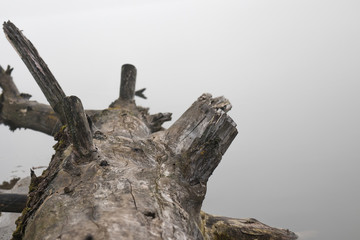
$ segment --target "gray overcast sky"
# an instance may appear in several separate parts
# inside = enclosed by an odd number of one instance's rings
[[[137,100],[138,104],[150,108],[151,113],[173,111],[174,121],[204,92],[225,96],[233,103],[233,110],[228,113],[238,125],[239,134],[209,181],[204,210],[210,213],[241,218],[253,217],[273,226],[288,228],[299,233],[302,239],[359,239],[360,211],[360,179],[359,175],[360,113],[360,2],[348,0],[253,0],[149,1],[79,1],[1,1],[0,17],[2,21],[12,20],[33,43],[60,83],[67,95],[78,95],[87,109],[105,109],[118,95],[121,64],[131,63],[138,67],[137,88],[147,87],[148,100]],[[31,166],[46,165],[51,157],[54,141],[45,135],[24,130],[13,132],[0,125],[1,181],[13,175],[25,176]],[[25,66],[2,34],[0,38],[0,64],[15,66],[13,77],[20,91],[31,93],[36,100],[45,102],[43,95]]]

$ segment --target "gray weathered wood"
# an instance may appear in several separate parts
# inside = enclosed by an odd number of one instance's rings
[[[55,112],[59,114],[60,118],[63,119],[63,115],[61,103],[63,98],[65,97],[65,93],[63,91],[55,78],[49,69],[47,65],[40,56],[38,52],[33,45],[22,33],[14,24],[9,21],[3,24],[3,28],[7,38],[15,49],[31,73],[44,94],[47,100]]]
[[[12,79],[11,74],[12,69],[8,66],[7,70],[3,70],[0,65],[1,70],[0,75],[0,86],[3,91],[0,100],[0,122],[9,126],[12,131],[18,128],[27,128],[42,132],[49,135],[54,135],[59,130],[61,123],[57,115],[49,105],[42,104],[35,101],[30,101],[29,98],[30,95],[20,94],[18,89]]]
[[[18,213],[22,212],[22,211],[26,205],[27,197],[27,195],[23,194],[16,194],[0,193],[0,212],[13,212]]]
[[[124,64],[122,67],[121,74],[121,78],[120,95],[120,99],[127,101],[131,101],[134,100],[135,92],[136,78],[137,72],[136,67],[130,64]]]
[[[218,218],[201,212],[202,203],[205,197],[207,181],[237,133],[236,126],[227,113],[231,108],[229,101],[222,97],[214,98],[209,94],[204,94],[167,130],[161,128],[161,123],[170,117],[170,114],[149,115],[147,109],[136,106],[134,99],[136,68],[130,65],[124,65],[124,84],[121,84],[125,92],[111,107],[99,112],[94,112],[88,119],[79,99],[75,97],[67,97],[60,100],[64,110],[67,128],[62,128],[56,135],[56,151],[47,169],[38,177],[32,174],[28,201],[13,235],[13,240],[48,239],[76,240],[93,239],[172,239],[209,240],[234,238],[247,240],[264,239],[280,240],[289,239],[296,239],[296,235],[287,231],[268,227],[254,220],[246,220]],[[22,45],[21,41],[14,41],[11,43]],[[94,132],[92,136],[89,121]],[[238,228],[240,223],[247,224]]]
[[[71,96],[69,97],[65,97],[63,101],[64,110],[66,122],[70,132],[71,136],[71,140],[76,151],[83,156],[87,156],[94,152],[94,147],[92,139],[92,133],[89,124],[88,119],[81,103],[80,99],[75,96]]]
[[[17,88],[11,76],[11,72],[13,71],[13,68],[12,68],[8,65],[6,70],[4,69],[0,66],[0,86],[3,90],[3,93],[4,97],[13,98],[19,95],[20,93]]]
[[[225,152],[237,134],[236,125],[230,117],[225,112],[232,108],[228,100],[222,97],[218,98],[214,98],[209,94],[203,94],[166,132],[166,141],[176,154],[182,157],[184,168],[184,177],[192,184],[206,183],[208,179],[221,160],[221,157]]]

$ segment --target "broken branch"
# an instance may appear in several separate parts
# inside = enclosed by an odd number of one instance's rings
[[[225,112],[232,108],[228,100],[222,97],[216,98],[212,98],[210,94],[203,94],[165,133],[166,141],[175,153],[182,158],[182,165],[183,177],[192,185],[200,183],[206,183],[208,179],[221,160],[222,156],[225,152],[237,134],[236,125],[230,117]]]
[[[57,115],[50,106],[29,100],[30,96],[29,94],[20,94],[10,74],[13,69],[9,65],[5,71],[0,65],[0,86],[3,91],[0,100],[0,122],[9,126],[12,131],[18,128],[27,128],[42,132],[53,136],[58,130],[61,125]]]
[[[120,95],[120,99],[127,101],[132,101],[134,98],[135,92],[136,76],[137,72],[136,67],[130,64],[125,64],[122,66],[121,77]]]
[[[44,94],[47,100],[55,112],[59,114],[60,117],[63,121],[63,112],[61,104],[65,94],[61,88],[57,81],[51,72],[47,65],[40,56],[38,52],[33,45],[22,33],[12,22],[8,21],[3,24],[3,28],[7,38],[12,45],[20,56],[23,61],[31,73]]]
[[[84,110],[80,99],[75,96],[71,96],[69,97],[65,97],[63,101],[65,117],[66,118],[66,122],[69,128],[73,144],[78,153],[83,156],[87,156],[94,151],[94,147],[92,138],[92,134],[87,117]]]

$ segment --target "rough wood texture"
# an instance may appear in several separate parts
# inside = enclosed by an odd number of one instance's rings
[[[92,133],[89,124],[88,119],[86,115],[81,102],[80,99],[75,96],[71,96],[69,97],[65,97],[63,101],[64,110],[67,126],[69,129],[71,136],[71,141],[73,145],[75,150],[82,156],[88,156],[95,151],[92,139]]]
[[[22,211],[26,205],[27,197],[27,195],[21,194],[11,194],[1,193],[0,196],[0,212],[13,212],[18,213],[22,212]]]
[[[205,184],[212,173],[220,161],[222,156],[230,145],[237,134],[236,125],[230,117],[225,113],[231,109],[231,105],[229,101],[222,97],[214,98],[209,94],[203,94],[166,132],[166,141],[169,146],[177,155],[181,156],[184,163],[183,173],[186,179],[191,184]]]
[[[22,33],[14,24],[9,21],[3,24],[3,28],[6,36],[21,58],[29,70],[44,94],[47,100],[56,113],[58,113],[61,119],[64,119],[61,105],[62,99],[66,96],[55,78],[49,69],[47,65],[40,56],[37,51],[33,45]]]
[[[32,173],[28,200],[12,239],[69,239],[73,240],[96,239],[214,239],[270,239],[274,240],[293,239],[297,237],[285,230],[268,228],[256,221],[246,223],[246,228],[238,226],[243,220],[219,218],[201,213],[201,206],[205,196],[207,181],[237,133],[236,125],[227,114],[232,105],[224,97],[214,98],[209,94],[204,94],[167,130],[161,129],[161,123],[170,117],[170,114],[149,115],[146,109],[137,106],[133,100],[135,86],[124,84],[126,92],[107,109],[100,112],[94,112],[87,120],[80,102],[76,97],[65,98],[64,104],[68,128],[62,127],[55,137],[58,142],[55,146],[56,151],[46,171],[38,178]],[[134,67],[126,68],[124,78],[135,82]],[[91,149],[93,143],[97,149],[91,155],[85,153]],[[266,232],[266,238],[259,238],[258,231]],[[256,234],[243,234],[242,230],[249,232],[253,230]],[[93,135],[88,129],[92,127]]]
[[[59,130],[61,123],[57,115],[50,106],[29,100],[30,96],[29,94],[20,94],[10,75],[12,70],[9,66],[5,72],[0,66],[1,70],[0,75],[0,86],[3,90],[0,96],[0,122],[10,127],[11,131],[20,128],[28,128],[33,130],[42,132],[49,135],[53,135]]]
[[[120,96],[121,99],[126,101],[130,101],[134,100],[135,92],[135,88],[137,71],[135,67],[136,66],[134,66],[130,64],[125,64],[122,66],[121,77]]]
[[[297,235],[287,229],[276,229],[268,226],[264,224],[253,218],[243,219],[237,219],[211,215],[201,211],[201,219],[203,223],[202,225],[204,228],[203,232],[204,232],[205,239],[212,240],[225,239],[223,240],[241,239],[272,240],[276,239],[281,240],[286,240],[297,239]]]
[[[0,66],[0,86],[3,90],[3,93],[4,97],[10,98],[14,98],[21,94],[20,93],[17,88],[15,84],[12,79],[11,74],[13,70],[13,68],[12,68],[8,65],[6,70],[4,69]]]

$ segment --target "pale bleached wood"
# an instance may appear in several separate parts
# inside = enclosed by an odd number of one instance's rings
[[[212,173],[219,163],[223,155],[237,134],[236,125],[230,117],[226,113],[231,107],[230,101],[222,97],[214,98],[209,94],[202,94],[198,99],[166,132],[166,141],[175,154],[178,155],[181,161],[184,178],[193,185],[201,183],[205,184]]]
[[[0,86],[2,89],[2,96],[0,100],[0,122],[8,126],[13,130],[20,128],[28,128],[37,131],[39,131],[52,136],[59,130],[61,123],[57,115],[50,106],[29,100],[30,96],[29,94],[21,94],[13,81],[11,75],[12,69],[9,65],[5,71],[0,65],[1,70],[0,75]]]

